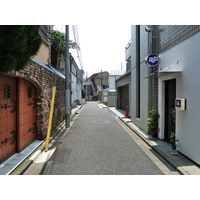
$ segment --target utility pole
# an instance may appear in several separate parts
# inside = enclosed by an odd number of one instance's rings
[[[66,51],[65,72],[65,81],[66,97],[66,108],[65,119],[66,121],[65,122],[67,130],[70,126],[70,69],[69,52],[69,25],[66,25]]]

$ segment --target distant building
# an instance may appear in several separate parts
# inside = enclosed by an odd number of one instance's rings
[[[72,56],[70,63],[71,79],[71,102],[72,108],[75,107],[76,107],[77,103],[82,103],[82,97],[83,81],[83,77],[84,71],[79,69],[75,61]]]
[[[104,94],[105,98],[106,96],[108,97],[104,99],[107,99],[108,105],[110,107],[115,107],[116,105],[116,80],[126,72],[125,70],[111,70],[113,71],[109,71],[109,88],[105,90],[104,89]]]
[[[109,90],[116,90],[116,79],[117,79],[121,76],[127,72],[124,70],[111,70],[113,71],[109,71]]]
[[[84,71],[80,69],[79,68],[75,60],[71,54],[70,56],[70,78],[71,82],[70,83],[71,88],[70,95],[71,93],[70,99],[72,109],[73,108],[77,105],[77,101],[78,102],[82,103],[82,97],[83,81],[83,77]],[[52,59],[52,63],[54,63],[53,67],[54,67],[61,73],[65,76],[65,59],[64,55],[61,55],[61,61],[59,62],[57,62],[57,52],[53,49]]]
[[[126,50],[125,56],[126,64],[126,72],[121,76],[117,79],[116,80],[116,88],[117,92],[116,97],[116,107],[123,110],[126,110],[127,106],[129,107],[129,113],[131,109],[130,99],[131,89],[131,39],[126,46],[125,48]]]
[[[85,81],[84,88],[85,90],[86,88],[87,92],[86,100],[97,100],[102,98],[102,92],[103,90],[108,88],[109,86],[108,80],[109,78],[109,73],[106,71],[102,71],[104,72],[99,72],[94,74],[91,76]],[[87,84],[87,88],[86,86]]]

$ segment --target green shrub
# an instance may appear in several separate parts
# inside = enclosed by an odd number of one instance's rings
[[[147,129],[148,133],[152,134],[152,136],[157,137],[158,133],[158,120],[160,116],[159,115],[158,111],[155,109],[154,109],[150,111],[150,116],[147,120]]]
[[[178,138],[176,137],[174,136],[176,135],[171,135],[169,142],[169,144],[173,150],[176,150],[178,146],[179,147],[177,143],[178,142],[179,142]]]
[[[103,102],[104,105],[108,106],[108,102]]]

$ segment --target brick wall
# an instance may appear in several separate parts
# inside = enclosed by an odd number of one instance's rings
[[[8,75],[20,78],[23,78],[30,82],[36,87],[37,91],[37,139],[44,139],[46,135],[47,131],[49,115],[50,105],[51,104],[52,88],[54,86],[56,86],[56,95],[55,99],[54,110],[52,126],[52,130],[57,126],[64,120],[65,116],[65,79],[64,79],[55,73],[41,65],[33,61],[23,70],[10,72]]]
[[[188,38],[192,36],[200,31],[200,26],[198,25],[155,25],[153,31],[154,31],[153,33],[154,39],[153,37],[154,47],[154,52],[158,54],[163,51],[165,51],[170,48],[174,46]]]

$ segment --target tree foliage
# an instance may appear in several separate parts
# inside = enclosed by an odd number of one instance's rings
[[[16,70],[24,69],[30,60],[30,56],[36,55],[42,43],[42,41],[41,37],[39,33],[40,27],[39,25],[1,25],[0,28],[0,73],[4,73],[9,71]]]
[[[66,47],[66,41],[65,34],[60,32],[60,31],[55,30],[54,32],[53,30],[51,37],[52,46],[59,54],[59,58],[61,55],[65,55]],[[69,40],[69,48],[75,49],[79,49],[79,47],[76,43],[71,40]]]

